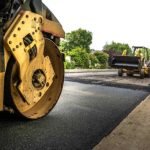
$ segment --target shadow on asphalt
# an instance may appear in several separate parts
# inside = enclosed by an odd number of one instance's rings
[[[27,122],[27,120],[23,119],[20,117],[14,114],[12,114],[8,112],[0,112],[0,123],[5,123],[5,122],[9,123],[10,121],[10,123],[23,122]]]

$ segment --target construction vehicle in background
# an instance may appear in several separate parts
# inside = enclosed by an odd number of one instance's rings
[[[0,92],[0,111],[9,111],[28,119],[37,119],[46,116],[50,112],[57,102],[61,93],[63,85],[64,77],[64,71],[63,62],[60,51],[57,46],[59,45],[60,38],[64,38],[65,33],[61,25],[54,15],[42,2],[42,0],[1,0],[0,3]]]
[[[118,76],[122,76],[124,72],[125,73],[129,76],[133,76],[135,74],[139,74],[141,79],[143,79],[145,77],[150,77],[150,60],[149,56],[150,56],[148,48],[141,46],[133,46],[133,56],[111,56],[109,60],[109,65],[113,68],[117,68],[118,70]]]

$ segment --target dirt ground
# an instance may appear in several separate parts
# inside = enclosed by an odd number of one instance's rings
[[[139,106],[130,113],[127,118],[122,121],[119,126],[116,127],[107,137],[103,138],[103,140],[92,150],[150,150],[150,96],[148,96],[146,100],[142,102]]]

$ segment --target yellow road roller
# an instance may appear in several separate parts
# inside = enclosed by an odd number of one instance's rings
[[[65,33],[61,25],[57,19],[54,15],[42,2],[42,0],[0,0],[0,92],[0,111],[8,111],[16,114],[27,119],[38,119],[47,115],[54,107],[58,100],[62,90],[64,78],[64,69],[62,55],[59,50],[58,47],[60,39],[65,37]]]

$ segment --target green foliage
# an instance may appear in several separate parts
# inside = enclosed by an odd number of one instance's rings
[[[64,65],[65,69],[75,69],[76,67],[75,66],[75,62],[65,62]]]
[[[92,49],[91,51],[90,46],[92,42],[92,33],[84,29],[80,29],[82,28],[79,29],[66,34],[66,36],[65,40],[61,41],[60,46],[60,50],[65,53],[66,56],[71,56],[71,62],[65,62],[65,67],[66,69],[83,68],[92,68],[103,69],[108,67],[108,59],[109,55],[121,55],[124,50],[126,49],[128,54],[131,54],[132,52],[132,51],[128,44],[124,44],[115,42],[113,42],[110,44],[108,44],[106,43],[103,48],[103,51],[98,51],[92,52]]]
[[[104,69],[108,68],[108,64],[95,64],[95,67],[93,68],[98,69]]]
[[[148,48],[147,52],[148,50],[148,58],[150,61],[150,49]]]
[[[94,53],[90,54],[89,53],[90,64],[90,68],[103,69],[107,68],[108,64],[108,54],[104,52],[100,51],[95,51]]]
[[[90,68],[96,68],[96,65],[99,64],[99,61],[96,56],[92,53],[90,53],[89,56]]]
[[[95,52],[94,53],[94,54],[97,58],[100,64],[106,64],[108,61],[108,57],[109,57],[107,53],[101,51],[97,51]]]
[[[85,49],[83,49],[79,47],[78,47],[74,49],[73,49],[69,52],[69,56],[70,55],[72,60],[75,64],[75,67],[78,68],[89,68],[89,56]]]
[[[106,43],[103,48],[103,51],[109,54],[110,55],[115,55],[113,54],[117,55],[121,55],[124,49],[125,50],[126,49],[127,50],[127,54],[131,54],[132,52],[132,51],[128,44],[124,44],[115,42],[110,43],[112,44],[108,44]]]
[[[108,68],[108,63],[104,64],[100,64],[100,69],[104,69]]]
[[[67,33],[66,36],[65,40],[60,43],[60,50],[61,48],[64,52],[68,53],[68,51],[72,51],[70,50],[77,48],[75,47],[79,47],[86,50],[89,54],[90,50],[90,46],[92,42],[92,33],[86,30],[80,28],[80,29],[70,32],[72,33]]]

